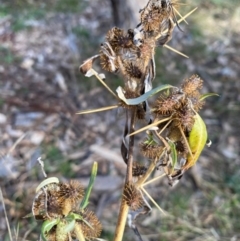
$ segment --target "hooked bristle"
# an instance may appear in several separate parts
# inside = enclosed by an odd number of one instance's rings
[[[147,169],[144,165],[142,165],[135,161],[136,162],[133,162],[132,172],[134,177],[138,177],[144,175],[146,173]]]
[[[194,116],[195,116],[195,112],[187,106],[186,106],[182,108],[182,109],[175,113],[173,118],[176,119],[173,122],[174,124],[180,128],[181,128],[185,131],[190,131],[192,128],[195,121]]]
[[[125,31],[119,28],[115,27],[108,31],[108,32],[106,36],[106,39],[109,43],[115,52],[118,53],[119,50],[123,48],[129,48],[133,47],[133,42],[132,37],[130,34],[123,32]]]
[[[66,199],[64,198],[73,200],[73,202],[77,202],[81,200],[82,199],[84,195],[84,191],[83,187],[80,183],[80,182],[73,180],[71,180],[70,183],[64,183],[60,184],[60,189],[58,193],[58,197],[61,198]]]
[[[161,20],[161,15],[158,9],[156,8],[152,9],[144,9],[146,10],[142,11],[141,18],[141,22],[143,26],[144,31],[151,32],[158,31],[160,26]]]
[[[201,89],[203,84],[203,80],[197,75],[192,75],[191,77],[185,80],[184,81],[181,87],[182,87],[183,92],[188,96],[190,97],[193,96],[197,95],[197,94],[196,90],[197,91]]]
[[[108,72],[117,72],[119,68],[119,65],[116,59],[111,59],[106,55],[104,54],[102,50],[100,50],[100,64],[103,70],[104,70]]]
[[[162,153],[164,148],[163,147],[163,146],[158,145],[154,145],[142,143],[140,145],[140,150],[143,156],[147,157],[147,158],[152,160],[156,158],[159,158],[160,157]]]
[[[33,202],[32,209],[33,216],[38,220],[45,220],[49,218],[55,218],[60,217],[62,216],[61,207],[61,202],[58,197],[57,194],[59,190],[59,188],[58,184],[51,184],[46,187],[45,186],[45,191],[41,190],[37,193],[35,198]]]
[[[63,215],[66,216],[77,206],[84,195],[84,190],[81,184],[77,181],[75,181],[71,180],[70,183],[64,183],[60,184],[60,189],[58,193],[57,194],[59,199],[61,203],[61,210]]]
[[[155,113],[157,115],[170,115],[176,111],[176,110],[180,109],[184,102],[184,96],[183,94],[173,93],[168,96],[169,97],[160,96],[156,101],[154,106],[153,107],[153,113]]]
[[[77,220],[76,224],[75,225],[75,234],[79,228],[81,231],[86,240],[94,240],[98,238],[101,234],[102,230],[102,225],[98,218],[97,217],[94,212],[86,210],[83,210],[85,211],[79,214],[83,217],[83,220]]]
[[[124,67],[127,75],[129,75],[130,79],[131,78],[141,79],[143,74],[140,68],[132,63],[132,62],[125,61],[124,63]]]
[[[130,208],[130,209],[135,211],[136,210],[140,208],[144,205],[144,202],[141,194],[139,190],[131,183],[127,183],[124,188],[123,195],[123,199],[127,204]]]

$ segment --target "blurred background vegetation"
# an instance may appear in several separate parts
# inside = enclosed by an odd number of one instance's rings
[[[95,210],[104,227],[102,238],[108,240],[112,239],[117,216],[125,165],[121,159],[120,148],[123,120],[115,111],[81,116],[75,115],[80,110],[102,107],[116,102],[94,78],[87,79],[79,73],[78,67],[83,60],[97,53],[108,29],[116,25],[123,26],[126,30],[134,27],[137,22],[136,16],[141,6],[145,5],[147,1],[107,0],[44,0],[40,1],[28,0],[0,0],[0,7],[0,182],[10,226],[14,236],[19,236],[18,240],[39,240],[39,225],[35,220],[22,218],[30,212],[36,186],[44,178],[37,164],[37,158],[41,156],[48,176],[57,176],[60,180],[77,179],[86,185],[93,161],[98,161],[99,167],[98,180],[92,195],[90,208]],[[176,187],[169,187],[166,180],[161,180],[156,184],[149,186],[149,191],[162,208],[170,214],[166,217],[153,208],[152,214],[139,221],[138,225],[144,239],[150,241],[221,240],[240,241],[240,126],[239,122],[240,112],[240,6],[239,1],[207,0],[185,0],[179,9],[184,14],[198,6],[197,11],[187,19],[189,25],[181,24],[182,32],[176,28],[169,45],[191,57],[186,59],[165,48],[159,48],[156,54],[157,76],[154,82],[154,86],[164,83],[179,85],[184,78],[197,74],[204,80],[203,93],[214,92],[221,96],[207,99],[205,107],[201,113],[208,127],[209,137],[213,143],[210,149],[206,147],[197,165],[190,170]],[[10,240],[3,211],[3,207],[0,203],[0,240]],[[107,75],[106,81],[113,90],[122,83],[118,75]],[[135,240],[133,232],[127,229],[125,241]],[[99,65],[95,65],[96,70],[100,70]]]

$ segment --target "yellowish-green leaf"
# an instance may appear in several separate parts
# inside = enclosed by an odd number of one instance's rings
[[[196,113],[196,114],[194,117],[195,121],[191,131],[190,130],[188,141],[189,146],[192,153],[190,153],[188,154],[186,163],[183,168],[183,169],[187,169],[194,165],[198,159],[207,141],[207,131],[206,126],[200,115]]]
[[[201,101],[202,101],[206,98],[213,96],[220,96],[216,93],[209,93],[201,95],[200,100]]]

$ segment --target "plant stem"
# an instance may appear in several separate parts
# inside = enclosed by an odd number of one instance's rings
[[[118,220],[115,232],[114,241],[122,241],[127,218],[129,207],[123,199],[122,199],[119,213],[118,218]]]
[[[132,172],[133,158],[133,154],[134,142],[135,136],[130,136],[129,143],[128,155],[127,170],[125,184],[132,181]],[[131,113],[130,127],[130,131],[128,132],[133,133],[135,131],[134,127],[136,119],[136,109],[134,108]]]
[[[122,241],[126,223],[129,207],[123,199],[122,199],[119,213],[118,218],[118,220],[115,232],[114,241]],[[132,181],[132,174],[133,156],[134,140],[135,136],[133,135],[134,136],[130,136],[129,142],[128,155],[127,162],[127,166],[126,177],[124,186],[128,183]],[[130,133],[134,132],[134,127],[136,119],[136,108],[133,108],[131,111],[130,129]]]

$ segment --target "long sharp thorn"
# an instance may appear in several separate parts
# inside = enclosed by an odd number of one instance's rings
[[[96,77],[104,86],[116,99],[119,99],[117,96],[109,87],[100,77],[98,73],[94,70],[92,69],[93,72]]]
[[[158,180],[159,179],[164,178],[162,177],[166,176],[166,173],[163,173],[163,174],[150,180],[149,181],[144,183],[142,186],[145,186],[149,184]]]
[[[173,48],[168,45],[163,45],[163,46],[176,53],[186,58],[190,58],[188,56]]]
[[[183,17],[178,10],[174,7],[173,6],[173,10],[178,14],[176,15],[179,15],[182,19]],[[184,19],[183,21],[187,24],[189,23]]]
[[[81,111],[75,114],[81,114],[79,115],[83,114],[87,114],[99,112],[113,109],[119,107],[118,105],[113,105],[115,106],[109,106],[101,108],[89,110]]]
[[[167,118],[166,118],[153,123],[142,128],[128,135],[129,136],[131,136],[137,134],[141,132],[149,129],[149,128],[157,126],[159,124],[167,121],[170,120],[171,117]]]
[[[165,211],[158,205],[147,191],[142,187],[141,189],[148,197],[152,202],[158,209],[158,210],[164,214],[165,215],[166,215]]]
[[[178,24],[182,22],[182,21],[186,21],[184,20],[195,11],[197,10],[197,7],[191,11],[184,16],[180,19],[178,20]]]
[[[178,24],[185,20],[185,19],[195,11],[197,10],[197,7],[191,11],[184,16],[176,22],[178,23]],[[166,34],[168,30],[166,30],[162,32],[161,35],[165,34],[165,32]],[[176,23],[174,23],[174,26],[176,26]]]

